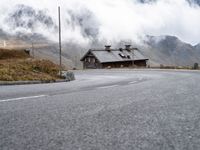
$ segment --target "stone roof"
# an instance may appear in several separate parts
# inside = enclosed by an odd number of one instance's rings
[[[139,51],[138,49],[132,49],[128,50],[124,49],[112,49],[108,50],[102,49],[104,50],[98,50],[92,49],[90,50],[85,54],[81,60],[82,62],[86,56],[91,52],[99,61],[100,63],[113,62],[117,62],[130,61],[145,60],[149,60],[143,56]]]

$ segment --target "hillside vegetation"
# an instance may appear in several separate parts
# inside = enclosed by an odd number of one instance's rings
[[[59,74],[59,66],[48,60],[39,60],[31,58],[28,53],[27,53],[23,50],[10,50],[0,49],[0,81],[20,81],[37,80],[46,81],[59,79],[58,72]]]

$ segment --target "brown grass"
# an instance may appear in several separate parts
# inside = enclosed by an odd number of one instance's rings
[[[194,70],[194,68],[191,66],[169,66],[165,65],[167,66],[161,64],[160,66],[148,66],[148,68],[157,69],[174,69],[187,70]],[[197,70],[198,70],[200,69],[195,69]]]
[[[46,81],[50,81],[54,80],[59,79],[58,75],[59,71],[59,66],[48,60],[37,60],[30,58],[30,56],[23,51],[7,50],[0,50],[0,81],[27,81],[32,80],[30,81],[37,80]]]
[[[0,60],[5,59],[11,59],[16,58],[14,59],[18,58],[22,59],[23,58],[29,58],[30,56],[24,51],[26,50],[14,50],[0,49]]]

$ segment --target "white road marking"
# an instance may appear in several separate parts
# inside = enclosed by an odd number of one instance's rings
[[[131,81],[133,82],[129,82],[129,84],[133,84],[139,82],[137,81]]]
[[[113,85],[109,86],[97,87],[97,89],[103,89],[115,87],[120,86],[118,85]]]
[[[19,100],[31,99],[44,97],[48,96],[46,95],[39,95],[37,96],[23,97],[16,98],[8,99],[0,100],[0,103],[3,102],[18,101]]]

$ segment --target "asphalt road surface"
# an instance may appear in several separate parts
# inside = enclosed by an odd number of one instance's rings
[[[34,85],[0,86],[0,150],[200,150],[200,72],[190,71],[183,71],[133,70],[90,70],[86,71],[75,71],[77,80],[72,82],[51,84]]]

